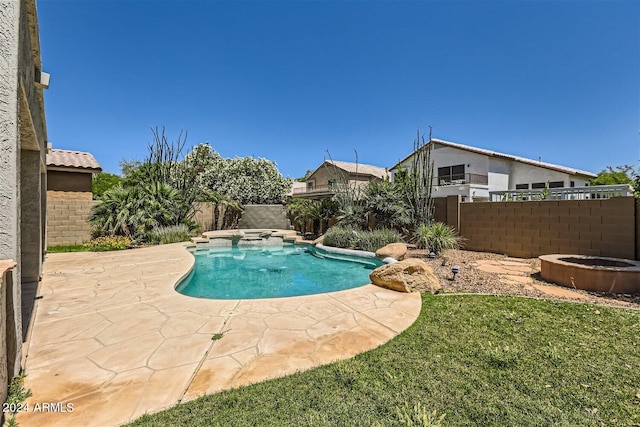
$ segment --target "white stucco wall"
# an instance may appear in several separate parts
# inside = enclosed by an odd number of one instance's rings
[[[19,31],[20,2],[2,2],[0,9],[0,55],[0,68],[2,75],[0,79],[0,107],[0,196],[0,250],[0,259],[12,259],[19,263],[19,218],[14,217],[19,210],[19,178],[18,169],[19,165],[18,130],[18,92],[19,88],[17,68],[19,55],[18,51]]]
[[[0,344],[1,365],[6,363],[9,378],[19,373],[21,364],[22,332],[21,294],[25,280],[38,282],[42,264],[44,225],[44,210],[43,189],[46,178],[45,159],[46,125],[44,114],[43,88],[35,83],[35,70],[41,68],[35,0],[0,1],[0,112],[0,259],[11,259],[17,262],[17,267],[11,271],[1,291],[6,292],[6,303],[2,309],[2,323],[6,322],[6,337]],[[0,401],[6,394],[6,377],[0,380]]]
[[[585,177],[581,177],[562,172],[527,164],[516,162],[512,162],[510,177],[511,177],[508,189],[512,190],[515,189],[517,184],[521,184],[544,183],[549,182],[562,181],[564,187],[569,187],[572,180],[577,188],[588,184],[588,179]]]
[[[501,157],[490,156],[440,144],[435,143],[430,155],[434,165],[434,177],[437,177],[437,172],[439,167],[453,166],[463,164],[465,165],[465,174],[475,174],[487,177],[488,186],[475,184],[467,185],[467,190],[462,191],[462,186],[444,186],[439,188],[436,197],[458,194],[471,197],[483,197],[488,197],[488,191],[497,191],[514,190],[517,184],[526,184],[562,181],[564,186],[569,187],[572,180],[576,187],[588,185],[589,178],[517,161]],[[411,157],[402,163],[403,167],[411,168]]]

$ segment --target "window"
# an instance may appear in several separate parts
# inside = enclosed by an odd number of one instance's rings
[[[444,185],[459,184],[465,183],[465,164],[460,164],[462,165],[457,165],[438,168],[438,181],[440,185]]]
[[[571,188],[575,187],[575,183],[574,181],[570,181],[570,186]]]
[[[549,188],[563,188],[564,186],[564,182],[562,181],[556,181],[554,182],[549,182]]]
[[[313,191],[314,187],[314,181],[307,181],[306,186],[307,184],[307,191]]]
[[[546,185],[546,183],[542,182],[544,183],[532,183],[531,186],[532,189],[544,189]]]
[[[529,189],[529,184],[516,184],[516,187],[514,187],[518,190],[525,190]]]
[[[328,186],[329,190],[334,190],[336,189],[336,185],[337,183],[336,179],[329,179],[328,182]]]

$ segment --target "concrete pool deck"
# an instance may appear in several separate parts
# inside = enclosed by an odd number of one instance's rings
[[[387,342],[414,322],[422,307],[419,293],[404,294],[369,285],[345,291],[298,297],[251,300],[211,300],[192,298],[175,292],[174,286],[193,267],[194,259],[182,243],[115,252],[47,254],[30,336],[25,343],[25,386],[34,393],[28,400],[30,411],[18,414],[17,421],[23,426],[121,425],[146,413],[156,412],[203,395],[292,373],[353,356]],[[56,404],[56,412],[43,410],[43,403]]]

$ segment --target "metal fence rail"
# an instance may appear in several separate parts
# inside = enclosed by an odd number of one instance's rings
[[[618,197],[633,196],[633,188],[628,184],[622,184],[618,185],[610,185],[579,187],[569,187],[545,189],[514,190],[500,191],[490,191],[490,201],[520,201],[559,200],[579,200],[602,199],[608,199],[614,197]]]

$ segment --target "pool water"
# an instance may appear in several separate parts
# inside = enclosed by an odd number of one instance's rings
[[[195,263],[194,269],[176,289],[180,293],[193,297],[217,299],[248,299],[281,297],[305,295],[336,291],[358,287],[370,283],[369,273],[382,263],[374,259],[351,257],[336,259],[324,257],[320,254],[313,256],[311,248],[290,245],[279,247],[239,248],[216,248],[194,251]]]

